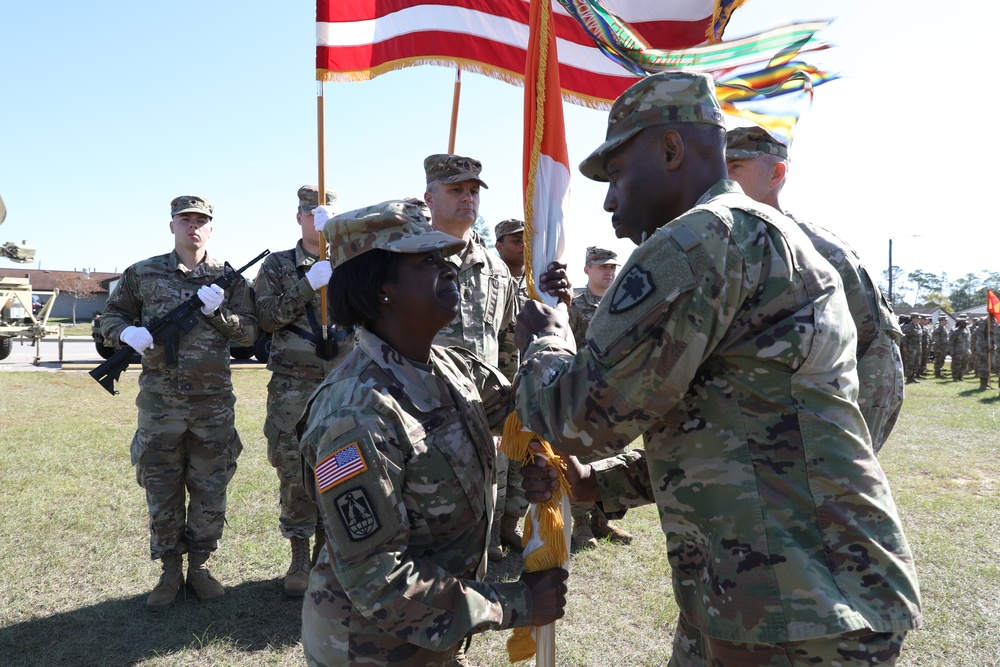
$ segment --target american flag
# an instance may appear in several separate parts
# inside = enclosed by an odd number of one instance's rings
[[[317,464],[314,471],[316,479],[317,487],[321,493],[326,491],[343,481],[359,474],[367,470],[367,465],[356,442],[335,452]]]

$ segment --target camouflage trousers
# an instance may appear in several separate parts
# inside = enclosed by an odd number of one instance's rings
[[[140,391],[136,401],[138,409],[138,427],[131,444],[131,462],[135,466],[137,483],[145,489],[149,516],[151,558],[155,559],[191,551],[214,551],[222,535],[225,522],[227,487],[237,469],[237,459],[242,451],[242,444],[234,425],[235,398],[231,393],[201,396],[179,396]],[[185,508],[185,492],[188,496]]]
[[[300,378],[275,372],[268,384],[267,415],[264,426],[268,460],[276,470],[279,483],[279,529],[285,538],[310,538],[316,531],[317,524],[321,521],[316,504],[308,493],[304,484],[303,462],[295,429],[306,403],[320,381]]]
[[[936,347],[934,350],[934,366],[935,374],[940,374],[943,368],[947,354],[945,347]]]
[[[876,633],[868,629],[827,637],[774,644],[760,644],[726,641],[706,636],[686,623],[682,615],[679,619],[673,642],[673,653],[667,667],[814,667],[818,665],[837,665],[841,667],[895,666],[906,633]]]
[[[953,379],[959,379],[968,372],[967,364],[968,365],[970,355],[966,354],[952,354],[952,373]]]

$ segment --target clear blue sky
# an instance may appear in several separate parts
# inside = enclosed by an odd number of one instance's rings
[[[0,241],[25,241],[37,248],[36,268],[120,271],[136,260],[170,250],[169,201],[179,194],[202,194],[216,205],[216,226],[209,252],[238,265],[266,247],[274,251],[292,246],[297,237],[295,190],[302,184],[316,181],[316,84],[314,78],[314,4],[308,0],[151,3],[99,0],[94,2],[6,3],[0,13],[0,190],[9,210]],[[792,150],[791,173],[782,199],[785,208],[839,232],[880,276],[887,264],[888,240],[894,238],[894,264],[955,277],[991,267],[997,231],[993,207],[975,202],[990,192],[974,185],[987,170],[988,108],[979,96],[991,71],[983,38],[1000,14],[995,2],[917,0],[907,3],[849,0],[752,0],[737,12],[725,35],[734,38],[796,20],[836,18],[824,35],[835,47],[813,60],[843,74],[843,79],[817,88],[815,103],[800,124]],[[385,75],[369,82],[327,84],[327,182],[339,191],[341,211],[396,197],[423,195],[422,158],[447,149],[454,70],[423,66]],[[463,83],[456,151],[484,161],[482,214],[489,224],[521,215],[522,88],[466,72]],[[581,284],[584,247],[598,243],[627,255],[632,244],[614,239],[602,202],[605,189],[575,173],[575,165],[604,139],[606,112],[566,105],[567,129],[574,180],[567,259],[576,284]]]

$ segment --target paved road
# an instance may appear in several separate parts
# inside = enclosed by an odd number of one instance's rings
[[[11,355],[0,361],[0,372],[16,371],[88,371],[104,361],[97,353],[93,339],[87,336],[85,337],[69,337],[63,339],[63,354],[60,362],[59,342],[55,337],[43,339],[40,344],[40,363],[36,366],[33,362],[36,357],[36,348],[31,345],[29,340],[14,339]],[[265,369],[265,365],[253,360],[247,361],[232,360],[232,368]]]

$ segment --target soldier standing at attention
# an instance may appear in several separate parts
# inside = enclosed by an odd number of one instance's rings
[[[906,339],[906,354],[903,361],[905,369],[907,384],[919,382],[920,361],[922,350],[922,330],[920,324],[920,314],[911,311],[908,322],[902,326],[902,331]]]
[[[497,224],[494,229],[495,235],[495,249],[509,270],[515,286],[515,315],[529,298],[525,281],[524,246],[524,222],[517,219],[507,219]],[[522,534],[518,527],[519,520],[527,514],[528,506],[521,483],[521,462],[507,459],[508,464],[505,502],[502,508],[498,506],[497,512],[502,514],[499,520],[499,544],[517,550],[522,551]],[[517,352],[509,346],[500,354],[499,367],[504,368],[517,368],[517,358],[509,359],[510,351]],[[512,321],[505,336],[512,341],[514,321]]]
[[[931,319],[929,315],[923,314],[920,319],[921,333],[921,357],[917,374],[921,377],[926,377],[927,371],[927,364],[929,360],[932,348],[931,343],[931,336],[932,330],[931,323]]]
[[[949,334],[947,326],[947,315],[941,315],[938,319],[938,323],[932,333],[932,343],[934,354],[934,378],[943,378],[942,371],[949,346]]]
[[[610,250],[592,246],[586,250],[584,272],[588,278],[588,284],[582,292],[573,298],[568,314],[570,327],[573,333],[578,349],[583,349],[586,345],[588,327],[602,298],[613,283],[620,263],[617,258],[617,254]],[[573,526],[572,538],[578,550],[597,547],[597,539],[606,537],[617,544],[630,544],[632,537],[628,532],[609,523],[601,509],[592,503],[572,503]],[[583,462],[590,463],[599,457],[582,457]]]
[[[843,282],[845,294],[857,332],[857,368],[859,383],[858,404],[869,430],[874,451],[878,453],[892,431],[901,409],[904,396],[904,378],[903,361],[898,342],[903,336],[894,312],[858,255],[848,244],[826,228],[785,213],[806,233],[816,249],[836,270]],[[779,203],[779,195],[785,183],[788,169],[788,147],[765,130],[755,127],[740,127],[727,132],[726,162],[729,178],[737,182],[749,197],[784,213]]]
[[[513,343],[513,324],[516,305],[515,286],[507,266],[486,247],[481,236],[472,229],[479,215],[480,187],[487,187],[480,177],[482,166],[479,160],[450,154],[436,154],[427,157],[424,162],[426,181],[425,201],[431,213],[431,224],[434,229],[464,240],[467,247],[445,259],[455,267],[461,296],[461,306],[453,321],[440,330],[434,341],[436,345],[462,347],[472,352],[488,364],[499,368],[508,380],[512,380],[517,370],[518,352]],[[496,508],[505,508],[508,458],[498,451]],[[499,509],[492,522],[489,557],[495,560],[502,558],[499,530],[503,510]]]
[[[312,392],[353,346],[352,330],[328,329],[325,344],[320,317],[319,289],[328,283],[332,270],[329,261],[318,262],[320,236],[315,227],[313,212],[319,202],[318,187],[306,184],[298,190],[297,222],[301,229],[301,238],[292,249],[270,254],[263,262],[255,283],[256,312],[262,329],[273,333],[267,368],[273,373],[268,386],[267,415],[264,427],[269,462],[275,467],[279,482],[279,529],[291,545],[291,562],[284,579],[284,594],[290,597],[301,597],[307,588],[310,568],[314,565],[324,539],[323,524],[316,505],[304,488],[301,457],[295,427]],[[336,194],[328,189],[325,199],[327,206],[336,202]],[[308,541],[316,535],[311,555]]]
[[[234,397],[231,380],[229,340],[248,347],[255,342],[259,325],[254,315],[251,290],[240,276],[226,292],[212,283],[222,275],[225,263],[211,258],[205,249],[213,231],[213,206],[200,196],[182,196],[172,200],[170,228],[176,245],[171,253],[146,259],[127,268],[107,303],[101,321],[101,334],[119,347],[127,344],[143,356],[137,400],[138,427],[131,444],[131,459],[139,485],[145,489],[149,514],[151,558],[161,560],[162,576],[145,603],[150,611],[163,611],[171,607],[184,580],[182,556],[188,554],[187,581],[201,601],[224,596],[224,588],[205,567],[224,531],[227,487],[235,471],[242,444],[234,425]],[[148,325],[196,295],[202,300],[201,320],[178,340],[176,359],[168,359],[164,345],[153,342]],[[185,508],[185,489],[189,500]]]
[[[907,632],[921,623],[916,571],[888,485],[857,404],[856,333],[840,278],[794,221],[743,194],[738,184],[727,179],[725,127],[710,75],[668,71],[642,78],[614,101],[605,142],[580,164],[583,175],[609,184],[604,206],[618,235],[638,244],[590,323],[586,348],[576,352],[565,314],[532,301],[518,315],[517,340],[523,347],[515,404],[525,426],[569,454],[591,454],[596,447],[621,452],[639,433],[646,446],[587,466],[568,460],[575,498],[602,502],[606,513],[649,502],[657,503],[680,614],[669,665],[732,667],[787,664],[890,665],[895,663]],[[543,461],[522,467],[529,502],[544,501],[556,483],[553,470]],[[543,290],[562,283],[564,264],[552,263],[539,282]]]

